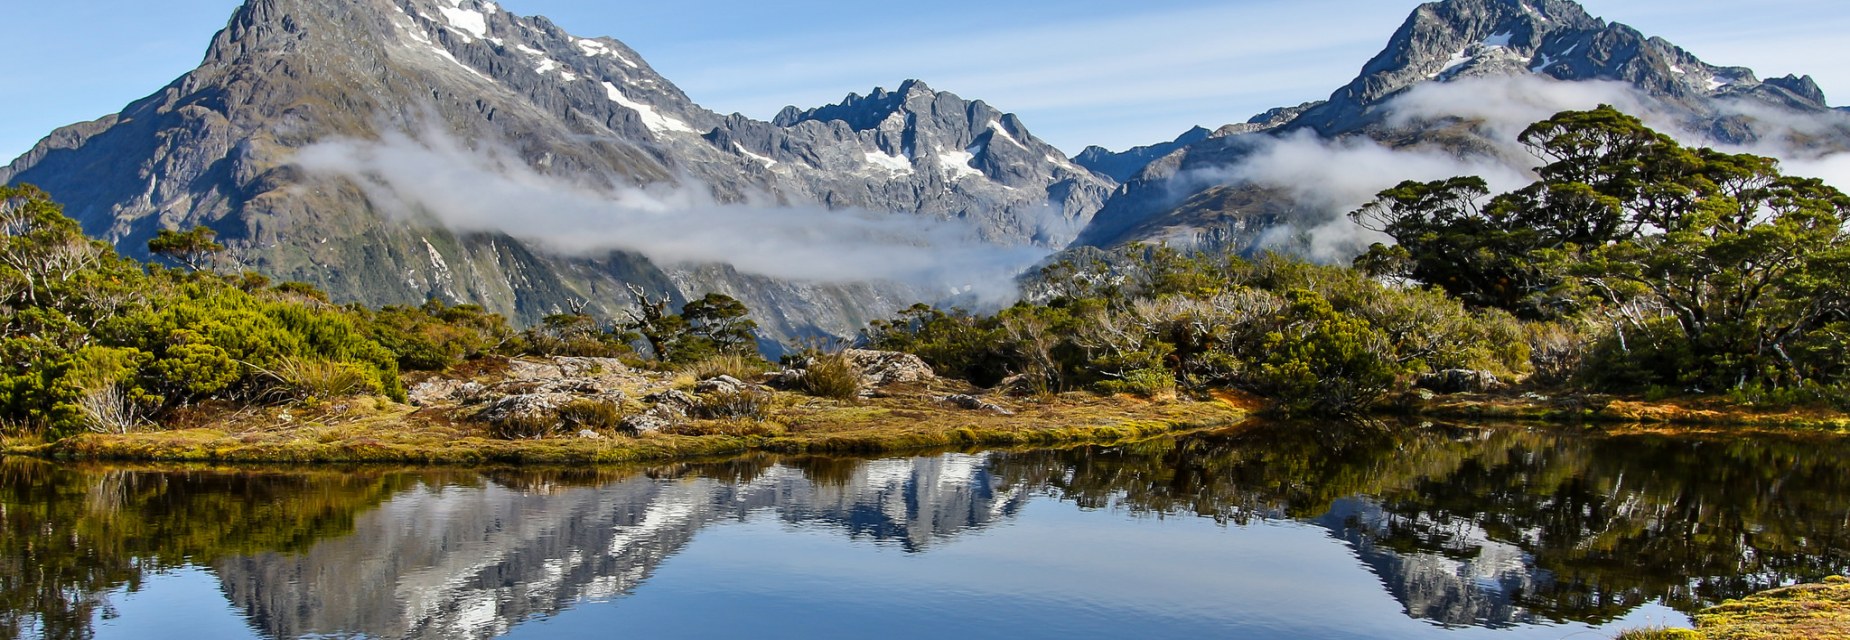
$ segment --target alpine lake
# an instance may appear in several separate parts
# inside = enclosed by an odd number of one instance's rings
[[[1582,430],[1531,426],[1371,426],[1254,424],[1120,445],[1041,450],[943,451],[880,459],[763,456],[621,468],[436,470],[368,467],[226,467],[69,463],[0,458],[0,636],[63,638],[705,638],[1611,638],[1623,629],[1688,623],[1688,613],[1725,599],[1850,571],[1850,444],[1823,438],[1590,434]]]

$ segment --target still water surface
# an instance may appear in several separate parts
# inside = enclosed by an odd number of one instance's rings
[[[1763,588],[1850,571],[1850,446],[1817,442],[1590,436],[1519,428],[1378,429],[1278,426],[1164,439],[1129,446],[934,455],[888,459],[753,457],[722,462],[589,471],[435,471],[77,466],[0,459],[0,636],[79,638],[302,638],[801,637],[1611,638],[1620,628],[1688,622],[1684,612]]]

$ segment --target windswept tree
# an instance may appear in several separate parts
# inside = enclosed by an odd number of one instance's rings
[[[204,226],[198,226],[188,231],[180,232],[164,229],[160,230],[155,238],[149,241],[148,246],[150,253],[162,257],[196,272],[209,270],[217,255],[225,251],[226,247],[215,241],[217,232]]]
[[[679,314],[671,311],[672,299],[665,295],[656,298],[634,284],[629,286],[636,307],[628,312],[629,320],[619,325],[621,329],[633,333],[646,343],[652,355],[660,362],[690,363],[716,354],[746,354],[754,352],[756,323],[749,319],[749,309],[741,302],[723,294],[711,293],[685,304]]]

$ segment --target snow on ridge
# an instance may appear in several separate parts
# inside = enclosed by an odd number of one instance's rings
[[[771,168],[778,164],[776,160],[765,156],[754,153],[747,149],[735,141],[733,145],[736,151],[748,158],[758,162],[767,168]]]
[[[875,152],[864,152],[864,158],[867,163],[883,169],[895,176],[909,175],[914,172],[911,162],[906,157]]]
[[[1026,148],[1022,143],[1014,138],[999,121],[992,121],[988,124],[988,128],[1001,138],[1019,147]]]
[[[1563,59],[1573,54],[1578,48],[1579,44],[1577,43],[1568,48],[1559,59],[1544,53],[1539,54],[1543,61],[1543,63],[1530,69],[1532,73],[1540,73],[1557,64]]]
[[[657,112],[654,107],[636,102],[628,98],[612,83],[606,81],[602,83],[610,100],[637,113],[644,126],[653,133],[660,134],[670,132],[697,133],[692,127],[680,120]]]
[[[1455,54],[1447,62],[1443,68],[1437,72],[1430,75],[1429,78],[1438,78],[1447,74],[1475,60],[1475,56],[1468,55],[1468,49],[1464,49]]]
[[[488,26],[486,16],[483,12],[460,8],[460,0],[445,0],[448,5],[436,7],[451,27],[458,31],[479,39],[486,38],[488,33]],[[496,7],[492,4],[485,4],[484,8],[494,11]]]
[[[937,155],[940,165],[945,171],[948,177],[953,180],[958,180],[968,177],[983,177],[982,172],[973,167],[970,163],[974,162],[976,155],[965,149],[965,151],[941,152]]]
[[[1494,34],[1482,42],[1483,46],[1487,48],[1506,48],[1510,46],[1513,38],[1513,32],[1503,32]]]
[[[602,56],[607,56],[615,59],[629,67],[640,70],[640,65],[632,61],[616,50],[605,44],[594,40],[586,39],[576,39],[575,43],[585,55],[593,57]]]

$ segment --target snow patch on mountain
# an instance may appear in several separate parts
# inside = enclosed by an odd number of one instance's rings
[[[914,171],[909,159],[902,156],[873,152],[866,152],[863,157],[867,163],[877,168],[883,169],[895,177],[900,176],[911,175]]]
[[[488,33],[487,17],[483,12],[474,10],[461,8],[461,0],[446,0],[447,6],[439,6],[438,10],[453,29],[478,39],[486,38]],[[483,8],[494,11],[494,4],[484,4]]]
[[[674,132],[679,133],[696,133],[694,129],[683,121],[658,112],[654,107],[631,100],[612,83],[606,81],[602,83],[610,100],[638,114],[644,126],[654,133],[659,134]]]
[[[959,180],[970,177],[982,177],[983,173],[975,168],[971,164],[975,159],[975,154],[967,151],[958,151],[942,152],[938,154],[939,163],[951,180]]]
[[[619,52],[605,44],[594,40],[586,39],[577,39],[575,43],[585,55],[593,57],[604,56],[613,58],[633,69],[641,68],[638,64],[624,56]]]

